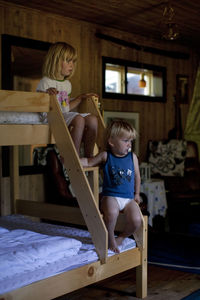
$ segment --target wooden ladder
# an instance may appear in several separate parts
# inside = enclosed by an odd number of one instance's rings
[[[98,167],[90,168],[83,168],[73,142],[67,126],[58,103],[55,98],[55,96],[50,96],[50,110],[48,114],[48,119],[49,125],[60,153],[64,159],[64,164],[72,186],[72,188],[76,197],[84,219],[89,231],[91,232],[92,239],[102,263],[106,262],[107,254],[107,230],[101,216],[98,205]],[[89,98],[86,103],[87,108],[85,111],[98,114],[98,110],[96,108],[96,104]],[[102,137],[100,134],[98,137],[98,142],[99,148],[101,147]],[[88,179],[84,172],[93,173]],[[93,181],[93,186],[94,188],[92,192],[89,181]],[[98,116],[100,122],[102,122],[101,117]],[[102,128],[105,125],[101,125]]]

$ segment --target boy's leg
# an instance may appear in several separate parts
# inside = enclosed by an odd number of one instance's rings
[[[128,203],[124,209],[125,221],[125,226],[123,232],[121,233],[117,239],[117,244],[119,245],[123,242],[124,238],[131,236],[134,232],[138,230],[142,223],[141,215],[139,206],[138,205],[135,201],[136,200],[132,200],[132,201]]]
[[[84,147],[84,156],[88,158],[91,157],[93,157],[93,153],[96,140],[98,127],[98,121],[96,116],[92,115],[89,115],[85,117],[85,129],[83,137]]]
[[[117,202],[115,198],[113,197],[103,197],[101,201],[101,211],[103,214],[103,218],[108,231],[108,245],[109,249],[117,253],[119,253],[119,250],[115,239],[114,232],[116,224],[117,219],[119,214],[119,207]]]

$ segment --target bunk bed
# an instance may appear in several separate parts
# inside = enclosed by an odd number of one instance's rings
[[[0,146],[10,146],[10,172],[11,214],[6,221],[5,221],[6,215],[1,218],[8,226],[5,230],[10,230],[9,224],[17,215],[24,220],[22,215],[44,219],[53,220],[74,224],[86,224],[88,232],[95,250],[96,256],[90,261],[85,260],[85,264],[63,268],[63,272],[60,271],[47,278],[41,279],[26,285],[4,293],[0,295],[0,299],[51,299],[55,298],[130,269],[136,268],[136,296],[144,299],[147,295],[147,217],[144,216],[141,228],[134,237],[136,242],[136,247],[130,249],[114,255],[109,254],[107,243],[107,231],[98,207],[98,167],[90,168],[83,168],[81,164],[59,106],[55,98],[44,93],[21,92],[0,90],[0,112],[9,112],[38,114],[38,112],[47,112],[48,116],[48,124],[29,124],[25,123],[21,124],[16,124],[4,122],[0,126]],[[72,207],[27,200],[19,199],[19,176],[18,145],[49,144],[56,143],[60,153],[64,159],[64,164],[69,176],[72,187],[77,199],[79,207]],[[99,124],[97,143],[98,152],[103,148],[103,133],[105,128],[102,117],[98,109],[97,99],[89,98],[82,102],[80,106],[80,111],[93,113],[97,116]],[[118,231],[123,225],[123,214],[120,214],[117,226]],[[76,260],[76,255],[71,260]],[[92,176],[88,176],[91,172]]]

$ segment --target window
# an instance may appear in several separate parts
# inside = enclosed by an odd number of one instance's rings
[[[106,88],[106,92],[111,93],[119,93],[124,94],[125,92],[125,84],[124,86],[125,78],[125,69],[123,66],[110,64],[109,63],[107,64],[106,65],[105,80]]]
[[[105,57],[103,57],[103,97],[106,98],[126,99],[133,100],[154,101],[158,101],[162,102],[166,101],[166,92],[165,87],[166,73],[166,69],[163,67],[149,65],[117,59]]]

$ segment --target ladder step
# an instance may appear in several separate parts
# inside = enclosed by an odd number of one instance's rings
[[[97,166],[93,167],[83,167],[83,171],[86,172],[94,171],[98,171],[99,167]]]

